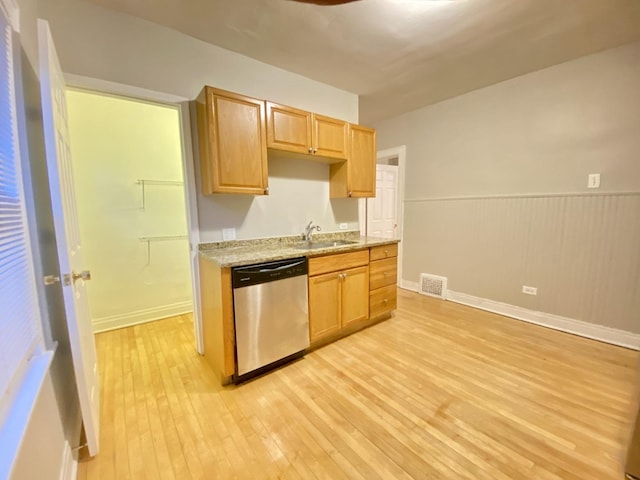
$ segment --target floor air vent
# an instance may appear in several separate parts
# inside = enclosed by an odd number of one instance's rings
[[[420,276],[420,288],[419,293],[439,298],[446,299],[447,285],[447,278],[445,277],[422,273]]]

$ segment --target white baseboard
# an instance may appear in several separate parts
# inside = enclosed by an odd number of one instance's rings
[[[477,308],[531,323],[603,342],[636,350],[640,350],[640,334],[633,333],[604,326],[547,313],[531,310],[524,308],[449,290],[447,294],[447,300]]]
[[[404,289],[416,292],[418,292],[420,286],[418,282],[416,282],[405,280],[401,280],[399,287]]]
[[[62,466],[60,473],[59,480],[75,480],[77,477],[78,463],[74,453],[68,441],[65,441]]]
[[[174,304],[151,308],[128,313],[93,319],[94,332],[97,333],[152,321],[172,316],[188,313],[193,311],[193,302],[181,302]]]

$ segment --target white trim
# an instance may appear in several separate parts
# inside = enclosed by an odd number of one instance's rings
[[[64,73],[65,81],[68,87],[73,87],[91,90],[101,93],[109,93],[139,99],[176,105],[189,100],[188,98],[142,88],[110,81],[68,73]]]
[[[0,0],[0,7],[3,11],[11,27],[15,32],[19,33],[20,29],[20,21],[19,8],[14,0]]]
[[[513,199],[536,198],[576,197],[589,197],[612,196],[640,196],[640,191],[602,191],[598,192],[574,192],[552,193],[510,194],[483,195],[467,196],[430,197],[422,198],[405,199],[404,203],[419,203],[428,202],[451,201],[474,200],[497,199]]]
[[[189,313],[193,312],[193,302],[181,302],[174,304],[146,309],[133,312],[94,319],[92,321],[93,328],[95,333],[107,331],[149,322],[173,316]]]
[[[406,280],[401,280],[400,283],[400,288],[411,291],[415,292],[419,292],[420,286],[419,282],[415,282]]]
[[[182,160],[185,189],[185,198],[188,233],[190,246],[191,276],[193,299],[193,310],[196,349],[200,354],[204,354],[204,345],[201,306],[200,297],[201,299],[198,257],[200,238],[197,202],[197,191],[191,130],[191,115],[189,107],[189,99],[183,97],[110,81],[72,74],[65,73],[65,79],[68,86],[78,88],[91,90],[103,94],[113,94],[140,100],[171,105],[178,109],[180,120],[182,151]],[[114,326],[105,328],[107,330],[121,327]]]
[[[63,453],[62,466],[59,477],[60,480],[75,480],[77,476],[78,463],[72,450],[71,445],[66,440],[63,449]]]
[[[449,290],[447,300],[488,311],[516,319],[607,343],[640,351],[640,334],[625,331],[543,312],[536,311],[520,307]]]
[[[187,226],[189,234],[190,250],[192,292],[194,323],[194,330],[197,350],[202,356],[204,353],[203,326],[202,322],[200,281],[199,268],[199,249],[200,237],[197,200],[197,189],[193,147],[191,131],[191,116],[188,102],[181,102],[179,106],[183,165],[183,175],[185,186],[185,204],[187,208]]]

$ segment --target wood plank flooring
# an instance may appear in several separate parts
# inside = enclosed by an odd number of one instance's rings
[[[218,387],[205,361],[195,353],[191,316],[182,316],[97,335],[102,388],[101,454],[79,464],[78,479],[446,479],[492,479],[593,480],[621,479],[638,389],[639,353],[401,290],[394,318],[308,354],[305,358],[242,386]]]

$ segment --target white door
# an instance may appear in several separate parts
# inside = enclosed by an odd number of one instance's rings
[[[65,82],[47,22],[38,19],[38,29],[40,68],[40,77],[46,156],[57,246],[69,336],[82,416],[90,455],[97,455],[99,447],[99,404],[100,400],[99,383],[94,337],[91,323],[85,281],[91,278],[83,263],[75,195],[68,133]]]
[[[375,237],[394,238],[397,236],[397,206],[398,184],[398,166],[377,164],[376,167],[376,197],[367,199],[367,235]]]

